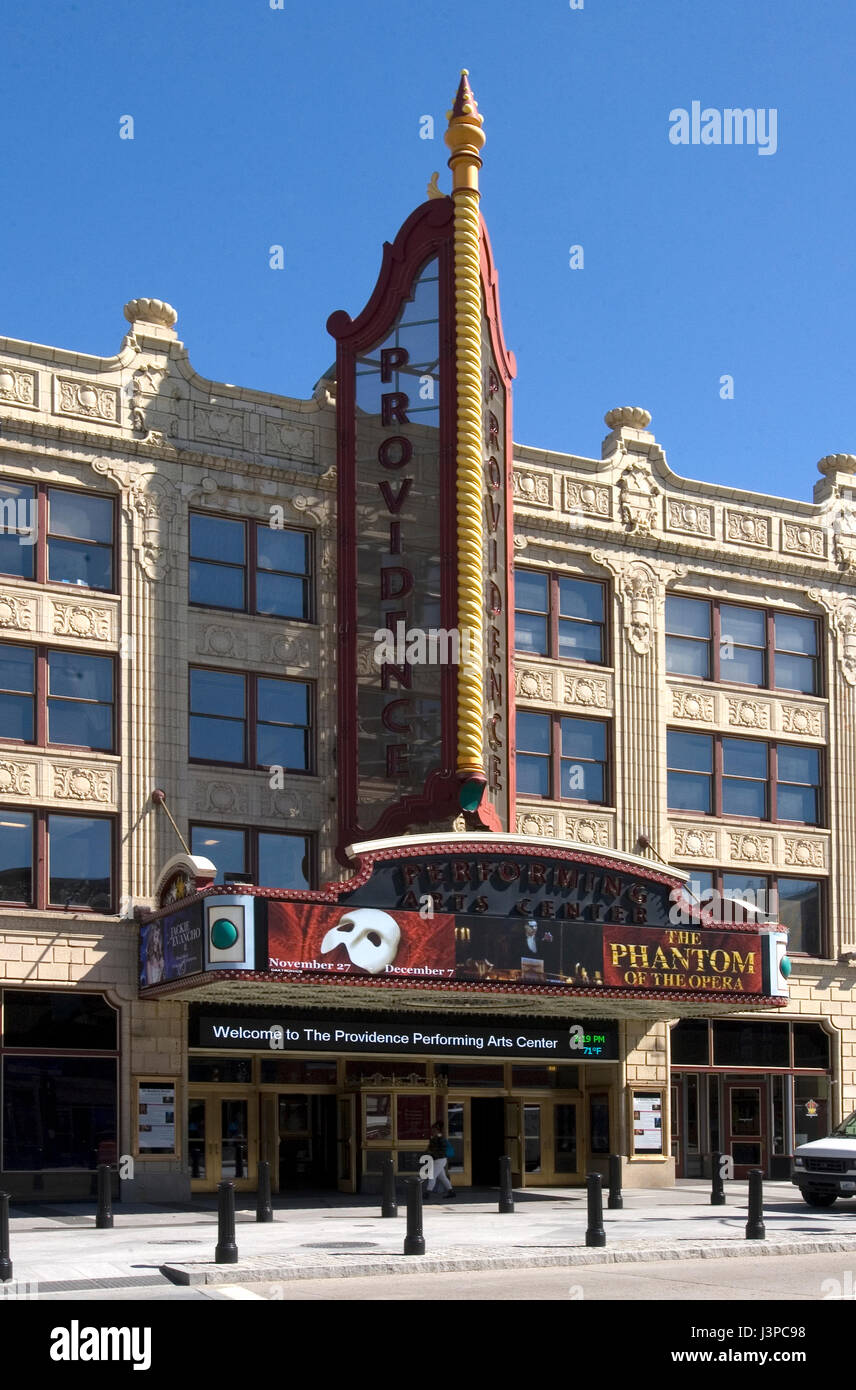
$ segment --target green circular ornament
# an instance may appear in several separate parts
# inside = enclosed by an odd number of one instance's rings
[[[783,956],[780,963],[780,970],[785,979],[788,979],[792,970],[792,962],[787,956]]]
[[[211,928],[211,943],[216,950],[225,950],[235,945],[238,939],[238,928],[228,919],[223,918],[215,921]]]

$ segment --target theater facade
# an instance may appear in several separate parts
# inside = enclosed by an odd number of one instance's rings
[[[376,1192],[388,1154],[401,1175],[415,1172],[434,1119],[447,1126],[456,1186],[493,1186],[504,1153],[519,1187],[577,1185],[619,1153],[625,1186],[660,1186],[709,1172],[712,1151],[782,1178],[794,1145],[822,1135],[856,1104],[856,847],[856,455],[825,455],[812,504],[688,481],[672,472],[641,408],[609,410],[600,459],[514,443],[511,390],[528,389],[503,336],[497,271],[479,201],[483,121],[464,74],[448,119],[450,193],[437,183],[383,250],[376,287],[360,314],[330,316],[336,362],[304,401],[203,380],[193,369],[165,301],[130,300],[121,352],[105,359],[0,338],[0,499],[0,977],[2,1096],[0,1183],[19,1198],[89,1197],[97,1162],[115,1163],[119,1193],[142,1200],[180,1200],[226,1179],[252,1191],[260,1159],[270,1161],[274,1188]]]

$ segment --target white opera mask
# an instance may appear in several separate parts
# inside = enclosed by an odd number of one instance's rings
[[[376,909],[357,908],[342,917],[335,927],[326,933],[321,944],[321,954],[329,953],[340,945],[344,946],[352,963],[373,975],[383,972],[395,959],[401,936],[399,925],[390,914]]]

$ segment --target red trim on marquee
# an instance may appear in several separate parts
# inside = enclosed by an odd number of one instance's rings
[[[589,987],[571,988],[563,986],[533,985],[520,985],[510,988],[498,983],[408,979],[399,981],[380,977],[372,980],[350,975],[332,976],[307,972],[291,972],[287,975],[245,971],[216,971],[140,989],[140,997],[152,997],[163,994],[169,995],[217,982],[240,982],[272,984],[350,985],[362,988],[370,987],[391,990],[407,989],[506,996],[537,995],[543,997],[582,997],[605,1001],[632,1003],[641,1000],[696,1002],[711,1006],[718,1002],[751,1004],[753,1009],[758,1007],[785,1008],[788,1003],[788,999],[740,992],[708,992],[645,990],[627,988]],[[230,1000],[224,1001],[211,1000],[213,1004],[233,1004],[241,1001]],[[256,998],[246,1003],[259,1003]]]

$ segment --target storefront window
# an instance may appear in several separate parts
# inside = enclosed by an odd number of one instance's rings
[[[512,1088],[537,1088],[578,1089],[579,1083],[578,1067],[548,1066],[536,1067],[523,1065],[512,1067]]]
[[[252,1059],[241,1059],[217,1057],[211,1058],[190,1057],[188,1065],[188,1078],[191,1083],[250,1083],[252,1079]]]
[[[709,1065],[709,1025],[707,1020],[686,1019],[679,1022],[671,1031],[671,1060],[673,1065],[704,1066]]]
[[[794,1064],[795,1068],[829,1069],[829,1038],[819,1023],[794,1023],[793,1028]]]
[[[608,1154],[610,1150],[609,1117],[609,1107],[608,1094],[591,1094],[589,1099],[590,1137],[590,1146],[592,1154]]]
[[[4,994],[4,1046],[17,1048],[70,1049],[81,1051],[114,1051],[117,1047],[117,1013],[101,995],[95,994],[6,990]]]
[[[772,1103],[772,1151],[774,1155],[785,1154],[784,1092],[786,1078],[780,1076],[773,1076],[772,1081],[771,1099]]]
[[[411,1095],[405,1094],[397,1096],[397,1137],[399,1142],[410,1141],[427,1141],[430,1134],[430,1095]]]
[[[116,1154],[116,1060],[109,1058],[5,1056],[3,1067],[4,1124],[3,1131],[3,1167],[10,1170],[32,1170],[74,1168],[94,1169],[99,1162],[110,1162]]]
[[[794,1076],[794,1142],[796,1146],[824,1137],[829,1133],[828,1112],[829,1081],[827,1077],[815,1076]]]
[[[787,1023],[720,1021],[713,1023],[714,1065],[723,1067],[752,1066],[788,1067],[790,1063],[788,1027]]]
[[[370,1094],[365,1095],[365,1126],[366,1140],[370,1142],[392,1138],[392,1119],[391,1096],[387,1094]]]
[[[447,1163],[447,1172],[462,1172],[464,1165],[464,1104],[453,1102],[447,1105],[447,1134],[454,1151],[454,1155]]]
[[[541,1105],[524,1105],[525,1172],[530,1173],[540,1172],[541,1166]]]
[[[266,1084],[285,1084],[326,1085],[335,1086],[337,1079],[337,1065],[335,1061],[323,1060],[311,1060],[292,1058],[263,1058],[261,1062],[261,1083]]]
[[[449,1087],[462,1089],[472,1087],[487,1087],[504,1088],[503,1069],[501,1065],[494,1066],[475,1064],[451,1064],[446,1067],[438,1067],[437,1071],[441,1076],[445,1072]]]
[[[346,1065],[346,1084],[403,1084],[417,1084],[425,1080],[427,1073],[426,1064],[414,1061],[397,1063],[369,1058],[370,1059],[347,1060]]]
[[[576,1173],[578,1164],[577,1155],[577,1106],[572,1104],[557,1104],[554,1109],[554,1169],[556,1173]]]

